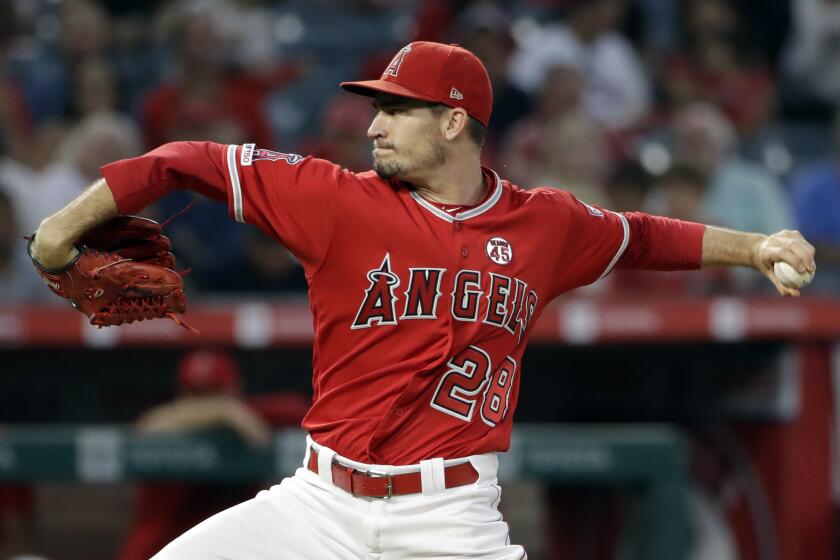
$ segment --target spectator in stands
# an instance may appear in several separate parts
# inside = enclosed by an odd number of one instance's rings
[[[607,207],[614,211],[622,212],[642,210],[653,180],[651,174],[636,160],[626,159],[617,164],[611,172],[606,182]]]
[[[221,0],[202,2],[182,0],[167,7],[164,16],[166,35],[172,50],[175,76],[145,97],[142,112],[142,124],[147,145],[151,149],[169,141],[200,139],[228,143],[254,142],[259,146],[273,148],[275,141],[264,106],[267,95],[284,80],[292,77],[295,72],[279,72],[273,81],[234,70],[229,57],[238,51],[239,39],[228,24],[231,6]],[[167,231],[176,248],[190,246],[190,251],[181,251],[181,265],[194,268],[195,272],[187,278],[194,288],[210,291],[220,282],[219,273],[236,268],[242,261],[241,249],[246,232],[229,219],[224,205],[207,201],[203,212],[190,212],[173,223]],[[194,198],[184,190],[167,198],[156,205],[157,217],[164,218],[184,208]]]
[[[840,294],[840,109],[835,116],[835,147],[837,155],[829,160],[814,163],[805,167],[792,178],[790,186],[797,229],[814,242],[820,264],[819,278],[815,276],[814,287],[821,290]]]
[[[180,434],[212,429],[229,429],[249,445],[257,448],[266,447],[271,441],[271,426],[298,425],[309,406],[306,398],[296,394],[284,393],[249,400],[242,395],[239,369],[231,354],[216,350],[201,350],[186,354],[177,368],[179,395],[174,401],[159,406],[147,412],[138,420],[136,428],[140,434]],[[260,488],[258,480],[253,483],[203,484],[186,481],[182,483],[145,483],[138,487],[133,521],[118,556],[119,560],[146,560],[189,527],[218,512],[252,497]]]
[[[227,13],[224,2],[198,2],[183,0],[171,7],[168,36],[174,58],[175,76],[149,94],[144,103],[142,117],[147,146],[153,148],[169,141],[199,138],[225,143],[255,142],[259,145],[271,147],[275,144],[267,116],[263,108],[268,90],[243,76],[233,72],[226,57],[234,50],[236,38],[225,32],[224,18]]]
[[[546,75],[541,88],[535,100],[533,111],[527,116],[512,125],[503,143],[503,149],[496,155],[497,165],[504,166],[509,177],[520,184],[533,186],[533,174],[544,155],[544,139],[550,133],[549,128],[567,117],[582,113],[582,101],[584,78],[578,67],[558,65],[551,68]]]
[[[352,171],[359,172],[369,169],[371,164],[371,142],[365,133],[370,123],[372,108],[369,99],[358,96],[335,95],[327,104],[322,114],[321,129],[316,137],[305,140],[301,152],[332,161]]]
[[[97,5],[83,0],[61,2],[58,7],[33,5],[24,10],[21,2],[10,9],[15,22],[3,63],[4,75],[0,88],[0,182],[16,209],[18,226],[24,232],[34,231],[44,214],[59,208],[79,193],[79,189],[62,181],[62,167],[53,165],[58,148],[67,132],[62,119],[68,113],[71,76],[78,61],[102,51],[106,39],[105,15]],[[44,38],[48,35],[28,29],[36,24],[35,16],[45,9],[57,18],[58,28],[54,39]]]
[[[59,46],[65,57],[65,63],[69,66],[90,56],[100,54],[104,52],[109,40],[109,18],[100,2],[88,0],[67,0],[62,2],[59,8],[59,22],[60,26],[59,41]]]
[[[765,0],[761,2],[753,2],[735,1],[731,3],[737,11],[744,30],[752,48],[757,48],[761,56],[775,72],[779,65],[782,54],[791,32],[792,22],[792,6],[797,0]]]
[[[707,189],[707,179],[704,174],[692,167],[677,164],[655,180],[654,188],[661,199],[661,215],[686,221],[702,221],[706,223],[710,221],[715,221],[714,218],[705,214],[704,201]]]
[[[58,150],[57,159],[71,168],[64,180],[70,183],[76,183],[76,178],[72,176],[77,175],[80,186],[79,191],[99,177],[99,168],[107,162],[135,156],[142,152],[142,144],[139,130],[132,120],[115,113],[93,113],[80,120],[68,133]]]
[[[457,15],[456,11],[460,4],[446,0],[424,0],[417,3],[417,8],[413,15],[414,32],[410,40],[420,41],[445,42],[448,37],[446,32],[451,26]]]
[[[37,130],[33,138],[27,142],[31,150],[41,150],[25,156],[24,160],[15,160],[8,157],[0,162],[0,180],[6,183],[18,212],[20,229],[25,232],[32,232],[37,228],[43,216],[57,210],[77,196],[99,175],[98,168],[106,162],[139,154],[142,150],[136,125],[128,119],[115,114],[94,114],[84,119],[68,131],[57,125],[44,126]]]
[[[772,116],[774,101],[774,85],[769,70],[763,62],[758,47],[753,44],[732,3],[722,0],[692,0],[684,4],[684,48],[674,53],[664,61],[661,81],[671,106],[679,107],[694,102],[709,102],[721,108],[741,135],[749,135],[761,130]]]
[[[665,296],[693,296],[723,293],[732,289],[732,278],[728,269],[707,269],[692,272],[680,271],[666,273],[650,271],[624,270],[620,269],[613,272],[609,280],[610,290],[616,293]],[[713,220],[705,214],[704,201],[708,186],[706,176],[701,172],[689,166],[677,164],[655,180],[652,185],[652,191],[648,199],[653,200],[657,214],[683,220],[709,222]]]
[[[26,232],[34,231],[44,214],[57,210],[78,194],[76,190],[68,189],[65,185],[54,182],[47,186],[42,182],[56,171],[51,165],[59,145],[64,137],[65,129],[58,121],[49,121],[34,126],[29,117],[29,107],[20,87],[12,81],[5,81],[0,77],[0,187],[12,201],[20,228]]]
[[[61,170],[53,164],[59,146],[65,137],[66,131],[65,126],[53,121],[38,127],[25,141],[21,150],[14,154],[8,153],[0,159],[0,181],[11,197],[18,212],[19,224],[23,231],[30,232],[36,229],[44,215],[54,212],[78,195],[80,192],[54,179],[54,174],[60,174]]]
[[[178,266],[193,269],[184,279],[192,294],[213,292],[218,289],[225,289],[227,276],[238,271],[244,267],[244,251],[248,231],[247,227],[234,223],[230,218],[225,204],[198,197],[185,190],[180,190],[158,201],[151,209],[152,216],[161,222],[188,207],[193,202],[202,206],[199,211],[188,211],[168,224],[165,231],[172,241],[178,260]],[[239,282],[249,282],[248,273],[243,270]],[[179,250],[183,247],[190,250]]]
[[[497,5],[480,3],[467,7],[455,21],[452,27],[454,40],[478,56],[485,65],[493,87],[493,116],[488,127],[488,136],[485,142],[485,150],[490,150],[488,159],[493,159],[491,153],[505,135],[513,123],[526,116],[531,111],[531,99],[527,94],[511,82],[509,76],[510,60],[516,46],[511,33],[511,17]]]
[[[305,295],[308,287],[302,266],[286,248],[280,245],[255,228],[249,227],[245,230],[242,246],[239,265],[219,272],[214,280],[213,287],[214,291],[240,293],[257,293],[267,296],[290,295]]]
[[[567,3],[567,17],[563,23],[545,26],[527,37],[511,61],[510,69],[512,82],[531,95],[539,90],[550,70],[557,66],[580,68],[584,75],[583,107],[586,112],[609,130],[625,129],[633,126],[646,116],[651,108],[651,88],[642,63],[632,45],[617,30],[622,20],[625,8],[625,0],[573,0]]]
[[[741,159],[736,152],[737,137],[733,126],[719,109],[709,104],[690,104],[674,114],[671,129],[675,162],[697,169],[703,174],[709,185],[704,200],[703,213],[716,220],[715,224],[741,230],[763,233],[782,230],[791,226],[792,219],[786,194],[778,180],[761,166]]]
[[[284,14],[275,9],[277,3],[270,0],[234,0],[226,6],[226,25],[234,27],[233,32],[237,38],[232,55],[234,64],[248,73],[258,75],[263,73],[272,74],[278,67],[278,62],[282,57],[279,39],[286,39],[278,35],[278,27],[284,24],[281,18]]]
[[[68,189],[65,185],[53,182],[48,187],[42,183],[56,170],[51,166],[58,147],[64,137],[65,129],[58,121],[50,121],[34,126],[29,118],[29,110],[25,97],[16,83],[0,80],[0,187],[11,200],[15,210],[18,226],[25,232],[34,231],[44,214],[57,210],[78,194],[76,190]]]
[[[117,110],[118,100],[114,73],[112,68],[100,57],[90,57],[80,62],[74,70],[72,94],[71,111],[74,118],[79,119],[98,113],[110,113]]]
[[[17,84],[0,76],[0,154],[8,158],[24,158],[26,151],[26,143],[30,138],[32,127],[26,100]]]
[[[105,57],[108,43],[110,23],[107,15],[98,3],[87,0],[67,0],[55,4],[58,27],[57,35],[46,33],[35,34],[25,40],[17,41],[9,53],[8,70],[11,79],[20,86],[35,125],[39,126],[52,120],[61,118],[70,113],[73,75],[77,64],[91,57]]]
[[[532,172],[530,186],[547,185],[557,185],[573,194],[587,203],[604,206],[608,203],[604,183],[610,164],[609,154],[602,128],[596,121],[584,115],[577,114],[564,116],[546,125],[540,146],[540,156]]]
[[[783,56],[783,74],[785,78],[781,83],[784,87],[788,104],[792,112],[804,117],[821,118],[831,114],[830,110],[840,97],[840,41],[836,40],[840,32],[840,4],[832,0],[793,0],[793,29]]]

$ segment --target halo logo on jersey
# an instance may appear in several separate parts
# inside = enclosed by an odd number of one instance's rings
[[[303,157],[297,154],[289,153],[283,153],[261,148],[254,148],[252,144],[245,144],[243,148],[240,159],[240,164],[244,166],[249,166],[255,161],[263,160],[274,161],[285,161],[292,166],[302,161]]]
[[[509,242],[502,238],[498,237],[493,237],[487,242],[486,249],[487,254],[491,261],[500,265],[505,265],[510,263],[512,259],[512,248]]]
[[[387,252],[379,267],[368,272],[367,277],[370,284],[365,291],[365,297],[352,324],[351,329],[367,328],[376,323],[380,325],[397,325],[397,320],[395,304],[396,300],[394,289],[401,284],[398,276],[391,271],[390,254]]]
[[[397,76],[401,65],[405,57],[411,50],[411,46],[405,46],[395,55],[391,62],[385,70],[382,76],[383,78],[388,75],[395,77]]]

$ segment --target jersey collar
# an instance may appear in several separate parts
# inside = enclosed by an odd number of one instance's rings
[[[490,170],[493,176],[494,184],[494,189],[492,193],[482,204],[453,215],[439,208],[419,195],[416,191],[411,190],[410,194],[415,201],[421,206],[436,216],[448,222],[461,221],[469,219],[484,213],[493,207],[501,197],[503,189],[500,177],[495,171]]]

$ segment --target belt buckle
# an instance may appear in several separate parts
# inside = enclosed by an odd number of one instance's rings
[[[372,478],[387,478],[387,484],[386,486],[387,490],[387,494],[383,496],[372,496],[371,499],[380,499],[384,500],[392,498],[393,494],[393,483],[392,474],[388,472],[375,470],[368,470],[364,472],[368,476]]]

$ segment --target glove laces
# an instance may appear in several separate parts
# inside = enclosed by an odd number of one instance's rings
[[[166,296],[159,295],[133,298],[129,297],[120,297],[110,306],[103,308],[91,318],[91,324],[101,327],[129,323],[163,316],[172,320],[178,325],[189,330],[195,334],[199,334],[198,330],[189,325],[172,312],[167,312],[168,306],[165,300]]]

